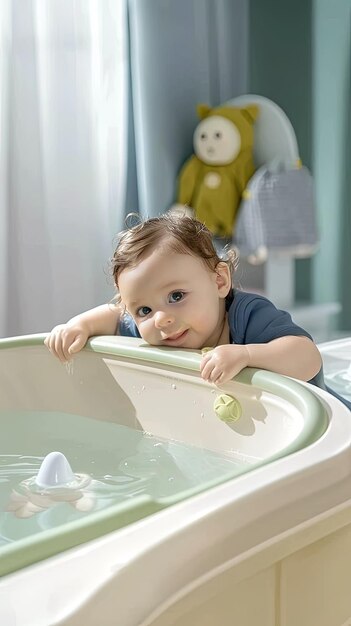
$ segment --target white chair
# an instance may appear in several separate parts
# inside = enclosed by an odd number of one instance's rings
[[[283,164],[286,168],[297,167],[300,161],[296,136],[292,124],[283,110],[274,102],[263,96],[251,94],[245,94],[230,100],[226,104],[231,106],[242,107],[255,103],[259,108],[259,114],[255,123],[254,140],[254,161],[257,168],[263,165],[270,165],[273,169],[275,164]],[[295,262],[292,254],[270,252],[264,265],[263,285],[258,285],[264,292],[278,307],[291,309],[294,303],[295,283]]]

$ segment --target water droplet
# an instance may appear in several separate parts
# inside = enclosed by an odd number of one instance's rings
[[[195,406],[197,404],[196,400],[194,400],[193,403]]]
[[[72,359],[69,361],[65,362],[65,368],[68,375],[73,375],[73,361]]]
[[[174,481],[174,477],[170,476],[172,477],[169,477],[168,480],[169,482],[173,482]]]
[[[141,391],[142,390],[143,392],[146,388],[145,385],[142,385]]]
[[[156,443],[155,442],[154,447],[162,447],[163,444],[160,442]]]
[[[172,384],[172,389],[176,389],[176,385],[174,384]]]
[[[203,418],[204,418],[204,414],[205,413],[201,412],[200,417]]]

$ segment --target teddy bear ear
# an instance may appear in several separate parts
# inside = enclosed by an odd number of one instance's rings
[[[200,119],[203,119],[208,116],[211,110],[211,108],[209,105],[205,104],[198,104],[197,107],[197,113]]]
[[[256,105],[250,105],[246,107],[241,109],[241,110],[244,115],[251,123],[255,121],[258,116],[259,112],[259,107]]]

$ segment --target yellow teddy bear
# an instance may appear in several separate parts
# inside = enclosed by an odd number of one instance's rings
[[[195,129],[193,142],[195,154],[186,162],[180,172],[178,200],[180,204],[189,206],[194,210],[196,218],[201,221],[216,235],[222,237],[231,237],[238,207],[244,190],[248,181],[254,172],[253,154],[254,122],[258,114],[258,106],[252,105],[242,108],[227,106],[222,106],[212,109],[206,105],[198,105],[197,110],[201,121]]]

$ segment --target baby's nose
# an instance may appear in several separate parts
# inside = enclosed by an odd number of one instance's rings
[[[158,328],[162,328],[168,326],[174,322],[174,318],[173,316],[162,311],[158,311],[155,315],[155,326]]]

